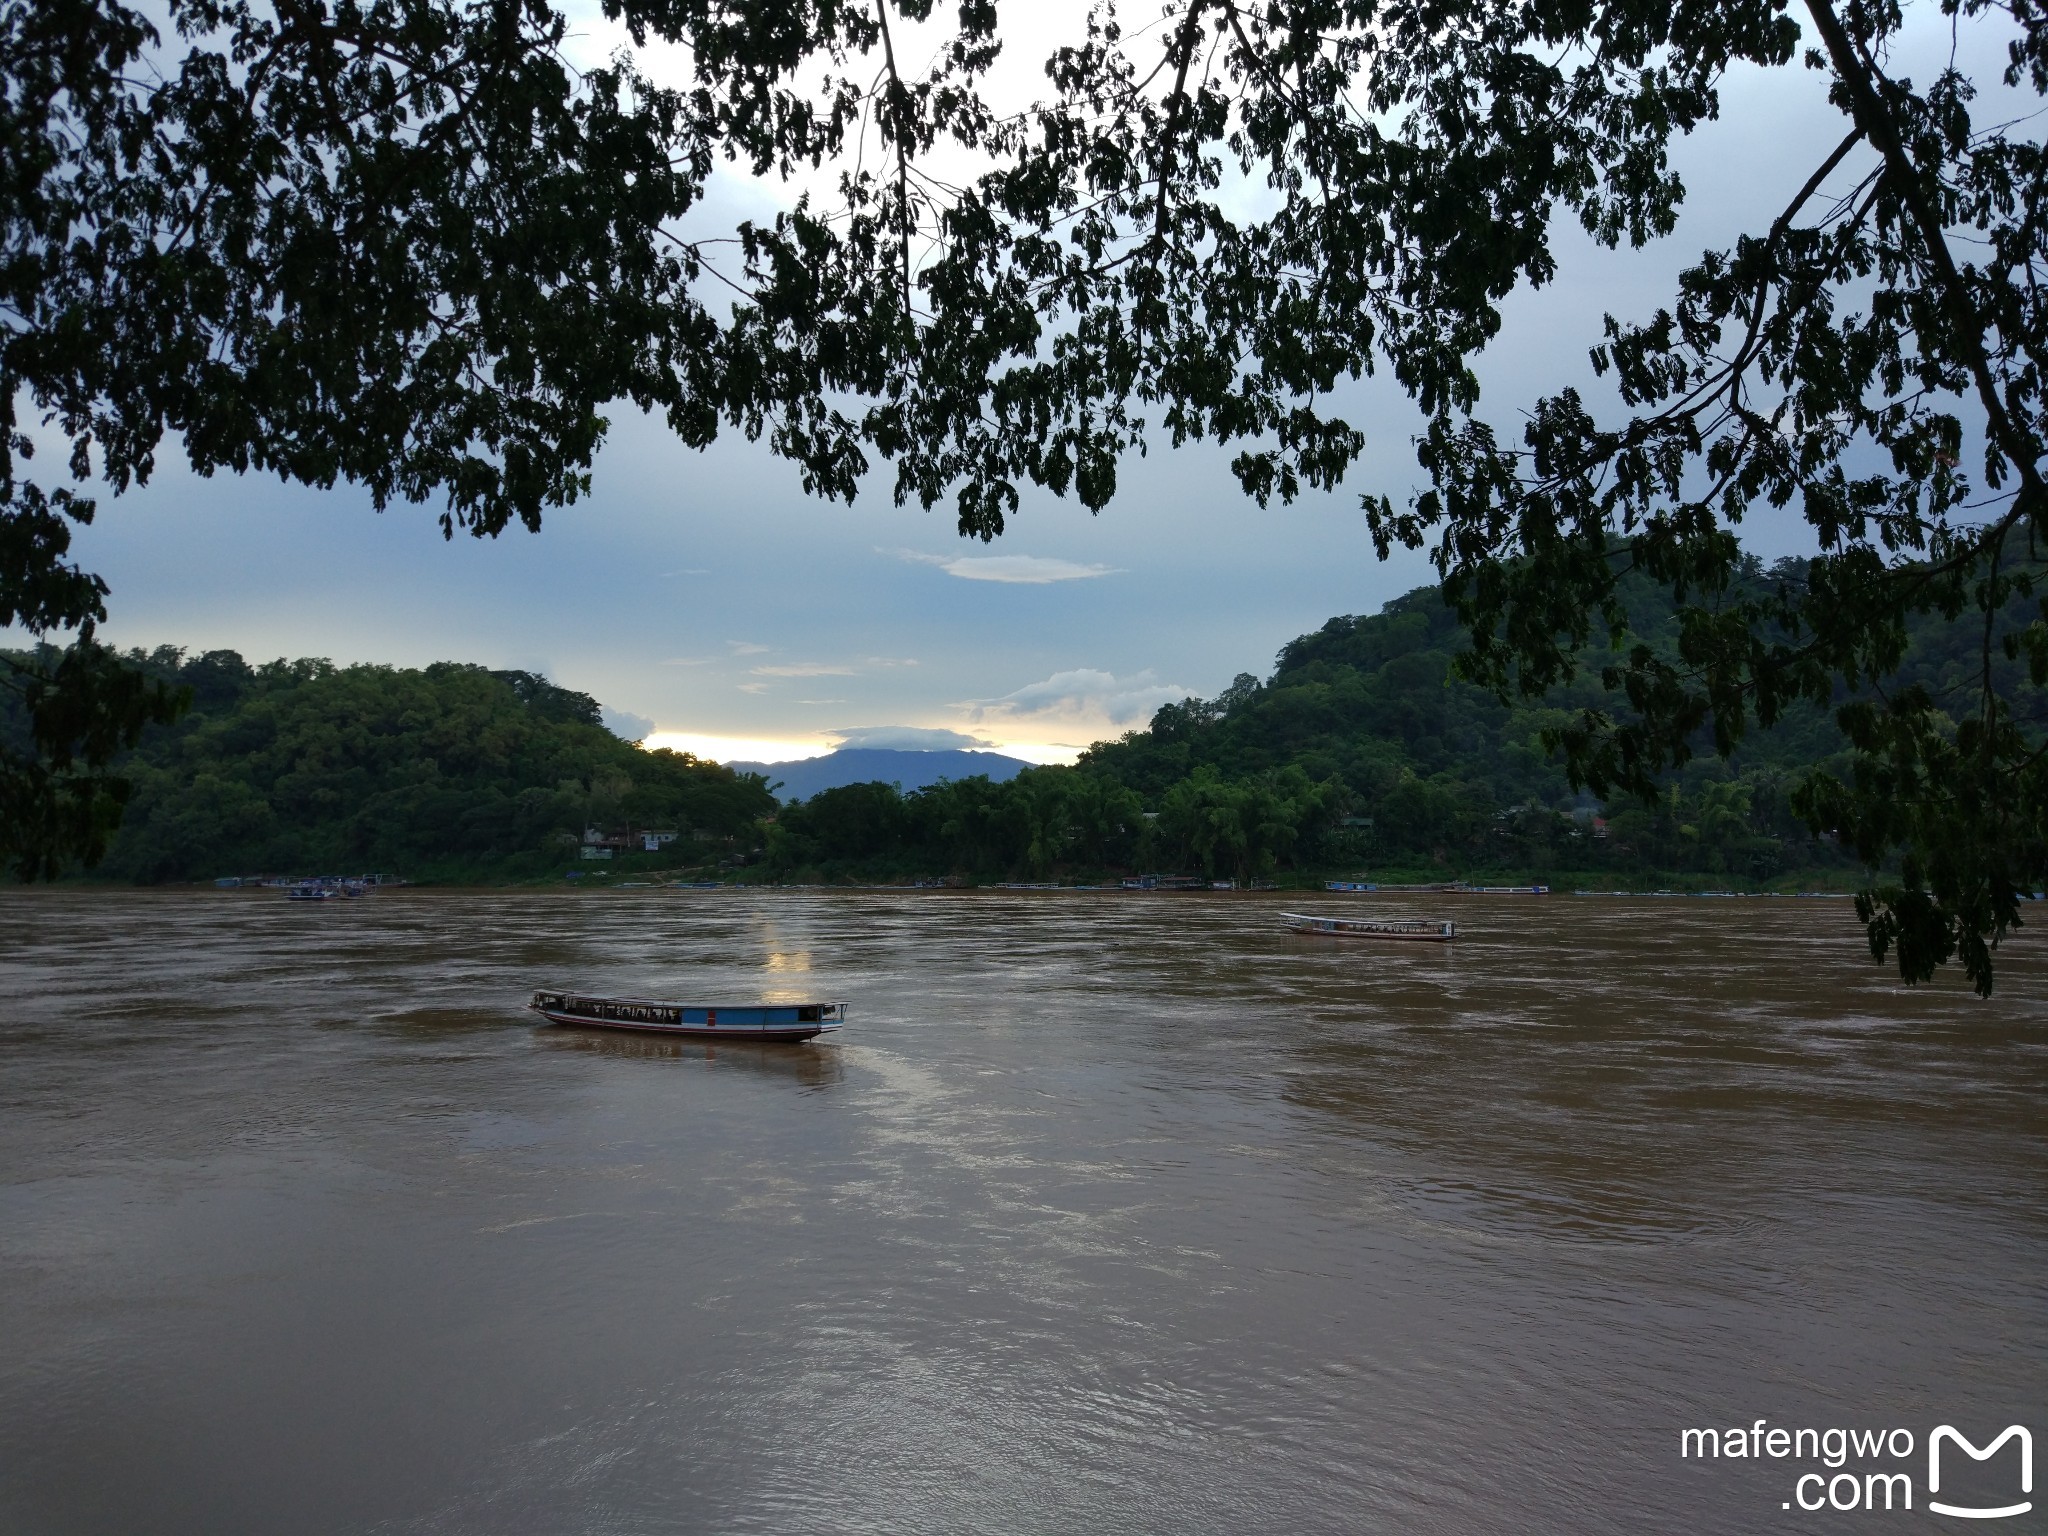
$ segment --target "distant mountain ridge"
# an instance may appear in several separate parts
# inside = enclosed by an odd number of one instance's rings
[[[787,802],[808,799],[823,791],[856,783],[879,782],[897,784],[905,794],[942,781],[984,776],[994,782],[1007,782],[1032,764],[994,752],[966,750],[903,750],[876,748],[844,748],[823,756],[778,763],[733,762],[728,765],[734,772],[765,774],[778,799]]]

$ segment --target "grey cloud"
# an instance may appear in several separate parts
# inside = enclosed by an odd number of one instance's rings
[[[631,712],[604,706],[602,710],[602,722],[609,731],[625,740],[637,742],[652,734],[656,728],[656,723],[651,719]]]

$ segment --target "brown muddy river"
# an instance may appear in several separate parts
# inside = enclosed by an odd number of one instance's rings
[[[1026,893],[382,893],[359,903],[292,906],[268,893],[15,893],[0,898],[0,1532],[183,1533],[1169,1532],[1583,1533],[2048,1529],[2048,1476],[2023,1514],[1974,1523],[1927,1512],[1929,1498],[1982,1509],[2021,1500],[2016,1442],[1980,1463],[1950,1448],[1930,1489],[1929,1436],[1946,1423],[1980,1446],[2017,1423],[2048,1453],[2048,951],[2034,932],[2007,947],[1998,997],[1980,1002],[1955,979],[1909,991],[1868,960],[1847,902],[1420,897],[1405,908],[1460,921],[1449,949],[1293,938],[1274,915],[1304,898]],[[849,1002],[849,1028],[811,1047],[704,1045],[542,1027],[521,1006],[538,985],[721,1000],[805,994]],[[1685,1429],[1737,1427],[1744,1457],[1681,1453]],[[1822,1431],[1889,1435],[1828,1457]],[[1385,898],[1322,898],[1358,913],[1398,910]],[[1773,1455],[1773,1429],[1816,1433]]]

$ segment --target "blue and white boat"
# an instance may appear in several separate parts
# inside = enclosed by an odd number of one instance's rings
[[[628,1030],[699,1037],[792,1043],[804,1041],[842,1028],[847,1017],[844,1002],[721,1004],[690,1004],[665,1000],[608,997],[560,991],[537,991],[528,1007],[554,1024]]]

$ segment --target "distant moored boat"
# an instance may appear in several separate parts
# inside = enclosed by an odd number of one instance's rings
[[[1282,918],[1293,931],[1309,935],[1432,942],[1448,942],[1456,937],[1456,923],[1445,920],[1388,918],[1384,919],[1310,914],[1282,913]]]
[[[705,1037],[777,1042],[799,1042],[844,1027],[847,1005],[839,1002],[819,1003],[712,1005],[659,1000],[603,997],[569,992],[537,991],[528,1007],[553,1023]]]

